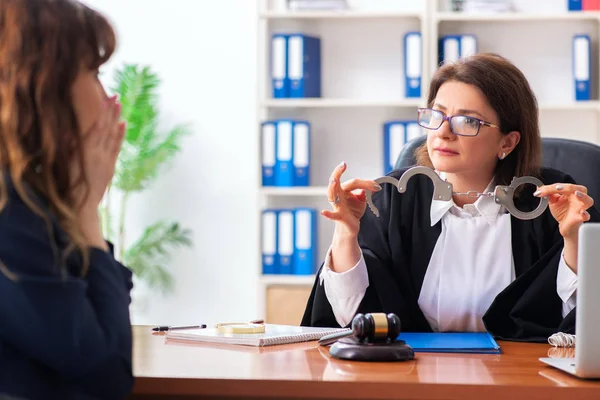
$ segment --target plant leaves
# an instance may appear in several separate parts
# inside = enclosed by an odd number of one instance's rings
[[[190,133],[190,128],[185,125],[178,125],[163,133],[159,132],[158,100],[157,90],[161,80],[148,66],[142,67],[136,64],[127,64],[115,72],[112,92],[118,94],[122,108],[121,113],[127,127],[124,141],[116,165],[115,173],[111,185],[112,189],[123,194],[121,209],[125,211],[130,192],[138,192],[147,189],[160,173],[162,168],[171,160],[181,148],[181,142],[184,136]],[[170,251],[177,247],[191,246],[190,231],[182,228],[176,223],[159,222],[147,228],[137,241],[124,251],[122,262],[134,271],[136,276],[146,281],[149,286],[166,292],[173,289],[173,279],[167,267],[170,260]],[[118,231],[123,225],[123,215],[120,215],[117,228],[113,230],[112,219],[105,204],[103,208],[103,220],[110,226],[102,227],[108,236],[118,235],[120,252],[125,242],[125,231],[122,236]]]
[[[189,230],[181,228],[178,223],[167,223],[162,221],[154,224],[146,228],[144,232],[136,242],[128,248],[124,255],[124,264],[131,268],[137,276],[145,280],[149,286],[168,292],[172,290],[173,281],[165,266],[170,260],[170,250],[180,247],[188,247],[192,245],[191,234]]]
[[[126,65],[123,69],[115,72],[115,79],[113,91],[118,94],[122,107],[122,118],[127,124],[125,139],[117,162],[117,166],[112,184],[116,188],[124,192],[141,191],[147,188],[157,177],[161,167],[170,161],[181,148],[181,141],[183,137],[191,132],[187,125],[179,125],[164,134],[158,133],[157,90],[160,83],[158,76],[147,67],[141,68],[137,65]]]

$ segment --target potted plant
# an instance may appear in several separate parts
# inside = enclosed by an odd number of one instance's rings
[[[127,64],[115,71],[112,92],[118,95],[122,108],[122,119],[128,123],[121,151],[117,161],[115,173],[101,207],[102,224],[105,236],[115,245],[115,255],[123,264],[132,269],[134,276],[149,288],[167,292],[173,289],[173,277],[169,270],[170,251],[176,248],[191,246],[191,231],[172,221],[161,221],[155,222],[146,227],[140,236],[134,239],[127,237],[125,219],[131,195],[149,189],[161,172],[179,151],[183,137],[191,132],[186,125],[178,125],[163,133],[158,128],[157,90],[160,83],[159,77],[148,66],[142,67],[132,64]]]

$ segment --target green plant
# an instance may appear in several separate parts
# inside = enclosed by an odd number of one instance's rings
[[[191,231],[183,228],[176,222],[159,221],[147,227],[141,235],[128,246],[126,239],[125,219],[128,201],[133,193],[144,191],[155,181],[161,170],[179,151],[182,138],[189,133],[188,127],[181,125],[176,126],[166,133],[160,133],[158,128],[157,89],[160,83],[159,77],[149,67],[127,64],[115,71],[113,93],[118,94],[122,109],[122,118],[127,124],[125,139],[117,161],[115,174],[105,197],[101,211],[105,236],[115,244],[117,258],[130,268],[138,278],[142,279],[152,288],[157,288],[165,292],[173,288],[173,278],[167,267],[170,257],[170,250],[179,247],[191,247]],[[113,212],[118,213],[118,218],[114,218]]]

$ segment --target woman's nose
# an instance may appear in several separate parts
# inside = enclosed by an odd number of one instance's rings
[[[446,120],[445,120],[439,128],[435,131],[437,136],[440,138],[446,139],[446,140],[454,138],[455,135],[452,132],[450,126],[450,121]]]

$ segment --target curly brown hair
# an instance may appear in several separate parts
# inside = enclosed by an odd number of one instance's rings
[[[8,199],[8,178],[26,205],[46,220],[50,236],[52,232],[49,218],[36,203],[32,191],[43,198],[71,241],[66,252],[78,248],[84,253],[87,266],[87,247],[76,218],[76,214],[90,190],[83,174],[73,175],[73,165],[79,165],[78,171],[83,171],[82,133],[74,110],[71,92],[73,84],[82,68],[97,69],[111,57],[116,45],[115,33],[109,22],[99,13],[74,0],[1,0],[0,5],[0,104],[0,212],[6,206]],[[80,202],[73,197],[74,190],[82,190],[85,194]]]
[[[431,81],[427,101],[428,107],[432,107],[439,88],[448,81],[456,81],[476,86],[486,97],[490,105],[498,114],[500,130],[504,135],[512,131],[520,131],[520,141],[512,152],[504,159],[498,161],[494,176],[497,185],[508,185],[514,176],[539,176],[541,168],[541,139],[538,118],[538,106],[536,98],[525,76],[515,65],[505,58],[493,53],[480,53],[440,67],[435,73]],[[417,164],[432,167],[427,148],[427,142],[415,150]]]

